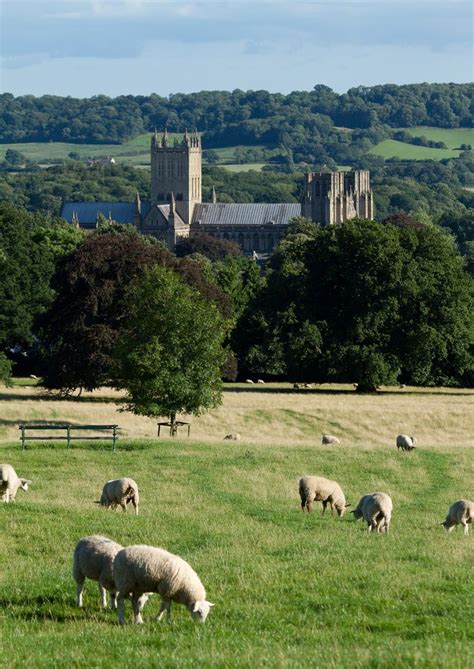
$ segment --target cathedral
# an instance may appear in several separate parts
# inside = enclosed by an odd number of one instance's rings
[[[203,233],[236,242],[246,254],[266,255],[271,253],[282,237],[287,226],[294,217],[303,216],[321,225],[337,225],[355,217],[373,219],[373,198],[368,171],[306,173],[303,199],[301,203],[219,203],[214,189],[211,202],[202,203],[202,151],[201,138],[197,132],[184,134],[182,140],[170,140],[166,131],[161,134],[155,132],[151,138],[151,198],[149,202],[141,201],[138,193],[134,202],[64,202],[60,215],[69,222],[85,229],[95,228],[101,215],[118,223],[131,224],[144,234],[152,235],[164,242],[172,250],[181,237]]]

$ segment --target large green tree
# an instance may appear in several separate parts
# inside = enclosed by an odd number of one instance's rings
[[[436,227],[403,218],[399,223],[383,225],[372,221],[356,220],[341,226],[322,229],[303,225],[293,227],[273,258],[267,285],[247,311],[238,329],[237,336],[243,367],[250,371],[294,378],[358,382],[360,390],[374,390],[378,384],[400,381],[426,385],[460,383],[472,367],[473,320],[472,281],[451,239]]]
[[[29,346],[34,338],[34,325],[36,317],[48,307],[53,297],[53,293],[50,284],[54,269],[55,260],[64,252],[76,244],[81,234],[63,221],[51,220],[47,216],[39,214],[33,215],[22,209],[3,202],[0,206],[0,349],[18,344],[24,347]]]
[[[156,240],[142,236],[130,226],[107,225],[88,236],[76,249],[61,260],[53,280],[56,296],[50,307],[43,317],[41,335],[44,351],[44,386],[53,389],[59,389],[67,393],[79,389],[91,390],[110,381],[111,354],[120,326],[128,318],[124,300],[124,296],[129,285],[144,269],[153,265],[176,268],[186,282],[196,288],[205,299],[215,302],[226,316],[230,315],[229,300],[215,284],[207,280],[198,264],[187,258],[178,260]]]
[[[127,317],[122,323],[114,349],[115,369],[115,384],[128,392],[126,407],[137,414],[152,417],[168,416],[172,434],[176,433],[176,416],[181,413],[197,415],[221,403],[221,388],[220,369],[224,359],[223,342],[226,330],[225,322],[215,305],[204,300],[198,292],[185,284],[179,276],[169,268],[154,267],[147,270],[133,281],[127,291],[125,302]]]

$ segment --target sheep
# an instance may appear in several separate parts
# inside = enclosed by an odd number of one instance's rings
[[[98,581],[102,607],[107,608],[106,591],[110,591],[111,608],[115,608],[115,583],[113,577],[113,563],[115,556],[123,547],[119,544],[106,537],[98,535],[92,535],[80,539],[75,548],[73,555],[73,576],[77,586],[76,602],[79,607],[83,607],[83,594],[85,578]]]
[[[232,440],[237,441],[241,440],[241,435],[238,433],[229,433],[231,434],[227,434],[224,438],[224,440]]]
[[[18,477],[13,467],[9,464],[0,464],[0,490],[1,500],[6,503],[13,502],[15,501],[16,495],[19,488],[27,492],[29,485],[33,482],[30,480]]]
[[[302,386],[298,383],[294,383],[293,386],[294,389],[300,389],[301,387]]]
[[[468,500],[462,499],[453,503],[449,508],[446,519],[441,523],[445,528],[447,532],[451,532],[456,525],[461,524],[464,528],[464,535],[468,537],[469,533],[468,524],[473,523],[474,517],[474,502]]]
[[[246,379],[245,383],[250,384],[254,384],[254,381],[250,379]]]
[[[393,506],[392,500],[388,494],[381,492],[375,492],[362,497],[355,509],[350,512],[353,513],[356,520],[363,517],[366,521],[368,525],[368,531],[384,532],[388,533],[390,525]]]
[[[404,451],[410,451],[415,449],[415,445],[417,441],[416,437],[401,434],[396,437],[396,443],[397,449],[401,449]]]
[[[261,379],[258,379],[257,382],[257,384],[265,384],[265,381]]]
[[[323,433],[321,442],[323,445],[334,444],[340,444],[340,440],[336,437],[328,434],[324,434]]]
[[[305,509],[310,513],[314,501],[321,501],[323,505],[323,515],[329,503],[333,513],[335,507],[339,517],[343,516],[346,508],[350,506],[346,501],[344,494],[339,484],[335,481],[318,476],[303,476],[299,482],[299,492],[301,500],[301,506],[303,513]]]
[[[168,624],[170,621],[170,611],[172,601],[185,605],[192,617],[204,623],[213,604],[206,600],[206,592],[197,574],[185,560],[161,548],[145,545],[133,545],[118,551],[114,561],[114,575],[117,591],[118,622],[122,625],[124,621],[123,607],[125,598],[131,593],[132,604],[134,613],[134,621],[137,625],[143,623],[141,612],[145,603],[139,598],[145,593],[157,592],[161,598],[161,606],[157,620],[161,620],[165,611]]]
[[[134,507],[136,516],[138,514],[139,496],[137,483],[131,478],[122,478],[115,480],[111,480],[106,483],[103,488],[101,498],[97,503],[108,508],[116,508],[119,504],[126,513],[127,504],[132,503]]]

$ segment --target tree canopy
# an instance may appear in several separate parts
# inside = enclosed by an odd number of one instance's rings
[[[215,305],[205,301],[199,293],[185,284],[171,269],[156,266],[146,270],[141,276],[137,277],[127,289],[125,300],[126,319],[122,324],[114,349],[114,381],[116,386],[127,391],[126,408],[137,414],[151,417],[168,416],[174,433],[177,414],[184,413],[197,415],[221,403],[221,389],[220,368],[224,361],[223,342],[226,329],[224,320]]]
[[[379,384],[400,381],[423,385],[459,383],[472,367],[473,321],[472,280],[464,270],[462,258],[458,255],[451,239],[433,225],[382,225],[373,221],[355,220],[342,226],[322,229],[310,223],[296,222],[272,259],[267,284],[250,305],[235,334],[235,343],[245,371],[282,377],[358,383],[360,390],[372,390]]]

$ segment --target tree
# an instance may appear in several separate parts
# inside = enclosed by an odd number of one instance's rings
[[[8,359],[4,353],[0,352],[0,381],[6,385],[10,384],[11,371],[11,367],[12,367],[11,363]]]
[[[27,346],[32,343],[34,336],[34,324],[36,317],[48,307],[54,295],[49,285],[54,269],[54,256],[47,242],[42,236],[45,229],[51,224],[45,216],[30,214],[24,210],[3,202],[0,206],[0,347],[19,345]]]
[[[47,388],[71,392],[77,389],[91,390],[109,382],[112,363],[112,351],[121,323],[128,318],[124,303],[124,297],[130,282],[151,265],[176,268],[186,283],[195,287],[204,298],[215,303],[228,317],[230,309],[229,300],[217,286],[205,278],[198,263],[185,258],[179,261],[156,240],[142,236],[129,226],[107,224],[104,228],[88,235],[76,249],[60,261],[53,279],[56,296],[50,307],[41,320],[41,338],[43,343],[44,363],[43,383]]]
[[[310,378],[321,381],[358,382],[358,391],[372,391],[379,385],[398,381],[421,385],[458,384],[472,372],[473,315],[472,282],[451,239],[435,226],[422,224],[407,217],[394,217],[385,225],[365,220],[355,220],[338,227],[316,228],[313,235],[290,234],[281,244],[272,261],[267,283],[250,305],[238,328],[241,334],[239,353],[244,369],[293,378]]]
[[[17,167],[23,165],[26,161],[26,157],[22,153],[17,150],[10,148],[6,150],[5,156],[5,160],[9,165]]]
[[[225,334],[225,323],[216,306],[203,300],[197,291],[189,287],[171,269],[154,267],[147,270],[130,285],[125,300],[126,319],[122,323],[114,351],[115,366],[114,381],[116,387],[127,390],[126,408],[136,414],[152,417],[169,416],[172,434],[176,435],[176,415],[183,412],[197,415],[221,403],[220,368],[225,359],[222,345]]]

